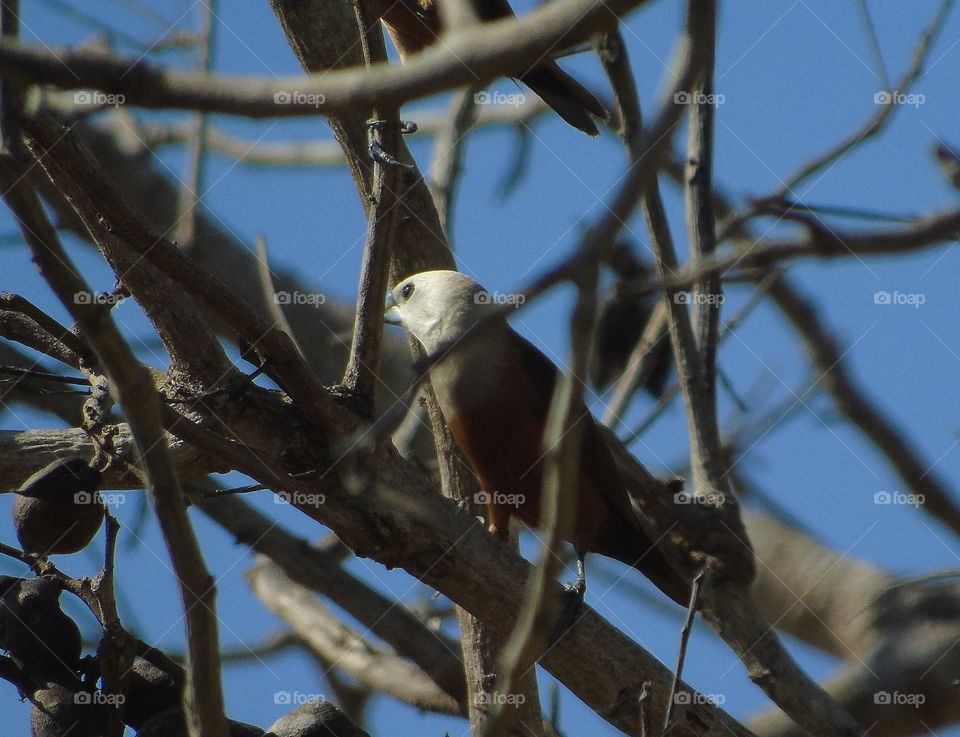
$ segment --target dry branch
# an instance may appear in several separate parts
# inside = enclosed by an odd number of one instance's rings
[[[268,608],[283,619],[299,637],[325,661],[332,663],[355,679],[375,690],[392,696],[419,709],[451,714],[461,714],[460,707],[425,674],[407,661],[366,641],[360,634],[340,622],[336,616],[306,589],[290,580],[278,566],[265,560],[247,571],[247,577],[253,591]]]
[[[25,169],[8,160],[0,163],[0,173],[7,202],[24,231],[24,236],[42,273],[59,298],[75,318],[108,375],[117,399],[130,423],[145,479],[176,574],[184,607],[190,660],[189,675],[184,695],[185,710],[191,732],[199,737],[226,737],[227,729],[220,686],[219,651],[214,603],[214,585],[204,566],[203,558],[186,514],[178,481],[171,465],[159,420],[159,402],[150,373],[138,362],[111,319],[106,306],[78,301],[77,294],[91,294],[89,287],[79,276],[62,247],[25,175]]]
[[[608,29],[620,17],[649,0],[559,0],[523,16],[461,28],[446,37],[441,48],[423,53],[401,67],[382,64],[367,70],[334,71],[317,78],[292,77],[273,80],[244,77],[231,78],[192,72],[179,72],[94,51],[53,50],[0,39],[0,74],[28,83],[54,84],[64,89],[90,88],[124,96],[126,103],[150,108],[185,109],[260,117],[319,115],[334,116],[365,111],[377,106],[396,105],[459,86],[483,84],[499,76],[519,73],[559,48],[568,47],[587,40],[595,32]],[[299,93],[278,104],[275,96],[278,92]]]
[[[25,129],[35,142],[35,149],[50,177],[87,222],[109,232],[111,228],[119,231],[127,249],[175,281],[200,304],[217,314],[254,348],[263,364],[269,363],[272,376],[296,401],[303,412],[317,420],[319,428],[334,421],[339,413],[289,338],[235,297],[227,286],[214,278],[167,240],[151,232],[113,187],[105,185],[97,188],[86,187],[86,181],[104,181],[103,174],[69,131],[64,131],[52,116],[25,118]]]
[[[342,568],[333,555],[295,536],[238,498],[224,497],[210,499],[200,497],[194,500],[203,512],[227,530],[238,540],[279,565],[292,580],[327,597],[387,643],[399,654],[413,662],[428,675],[448,694],[465,708],[466,697],[462,664],[459,659],[459,645],[442,634],[431,630],[405,606],[380,594]]]
[[[800,670],[750,601],[749,588],[754,576],[752,554],[736,503],[725,479],[713,393],[709,391],[704,361],[690,317],[676,287],[670,284],[678,266],[658,190],[654,185],[641,190],[655,255],[662,296],[668,311],[668,324],[687,417],[694,494],[703,499],[720,498],[719,505],[691,504],[686,515],[678,515],[662,504],[662,499],[638,496],[636,500],[649,518],[657,521],[657,531],[676,543],[663,549],[687,581],[698,573],[697,565],[707,572],[703,587],[703,616],[745,664],[753,680],[801,726],[813,735],[859,735],[859,726]],[[712,2],[693,2],[688,6],[687,41],[690,45],[689,72],[683,76],[680,92],[689,91],[711,65],[715,19]],[[612,75],[627,130],[639,130],[640,112],[627,64],[620,74]],[[632,166],[640,168],[648,152],[637,135],[625,137]],[[623,470],[638,465],[625,451],[619,455]],[[715,346],[716,328],[705,337]],[[638,467],[632,477],[643,477]]]
[[[923,500],[921,508],[960,536],[960,506],[955,499],[955,494],[933,465],[923,459],[920,453],[894,419],[868,398],[864,390],[850,373],[842,350],[813,303],[786,275],[782,275],[772,283],[769,293],[774,302],[803,340],[821,386],[828,392],[838,410],[871,441],[893,468],[909,490]]]

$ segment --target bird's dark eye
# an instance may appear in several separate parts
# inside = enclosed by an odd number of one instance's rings
[[[414,283],[407,283],[403,288],[401,293],[403,300],[408,300],[414,291]]]

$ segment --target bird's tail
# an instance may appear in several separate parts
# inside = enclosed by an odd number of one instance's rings
[[[551,61],[535,67],[518,78],[539,96],[564,120],[572,126],[592,136],[597,136],[599,132],[591,115],[605,121],[609,119],[609,113],[593,94],[560,68],[556,63]]]
[[[599,543],[591,546],[591,550],[615,559],[639,570],[670,598],[683,607],[688,607],[691,590],[691,584],[680,576],[650,533],[644,530],[641,521],[642,510],[635,496],[647,493],[657,481],[632,455],[608,427],[598,426],[623,480],[630,500],[630,509],[626,514],[612,515],[607,522],[607,527]]]
[[[620,518],[610,521],[604,537],[591,547],[591,551],[619,561],[638,570],[665,594],[682,607],[688,606],[690,595],[690,585],[681,580],[663,553],[644,534],[639,534],[635,526],[628,521]]]

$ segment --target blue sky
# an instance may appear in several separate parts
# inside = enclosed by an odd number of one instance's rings
[[[716,180],[738,206],[773,191],[806,162],[858,128],[875,111],[874,94],[882,89],[857,2],[758,2],[723,5],[718,38]],[[960,470],[957,408],[960,404],[960,336],[956,322],[958,248],[948,245],[905,257],[798,262],[789,272],[814,299],[841,342],[852,372],[907,432],[937,473],[952,481]],[[509,293],[571,252],[583,227],[601,215],[625,169],[621,144],[610,134],[592,140],[548,115],[535,123],[529,171],[507,200],[498,194],[515,152],[515,132],[488,127],[469,137],[453,235],[460,267],[491,289]],[[753,481],[830,544],[900,575],[958,566],[957,543],[942,527],[915,509],[873,504],[875,492],[903,490],[900,482],[869,444],[837,417],[828,399],[813,392],[788,421],[773,429],[741,462]],[[274,264],[295,270],[330,294],[348,300],[354,296],[365,226],[360,204],[345,168],[261,168],[210,155],[203,200],[246,244],[265,234]],[[956,205],[957,195],[939,171],[930,149],[940,141],[960,145],[956,81],[960,60],[960,16],[950,13],[915,89],[923,104],[900,106],[886,132],[798,187],[793,196],[802,202],[911,215]],[[775,309],[764,304],[722,345],[720,366],[752,407],[772,406],[811,379],[804,352]],[[135,533],[126,525],[119,574],[127,620],[149,641],[174,651],[183,648],[179,601],[158,532],[152,521]],[[266,3],[220,3],[215,71],[277,77],[300,71]],[[218,577],[222,643],[230,650],[259,641],[280,625],[248,592],[242,573],[252,558],[197,513],[193,518],[212,572]],[[299,654],[226,667],[224,682],[229,716],[266,727],[288,708],[273,702],[273,692],[326,693],[313,665]],[[625,33],[643,104],[649,113],[670,80],[665,76],[682,20],[682,3],[660,0],[629,17]],[[721,693],[731,714],[744,719],[767,703],[725,646],[698,624],[685,675],[704,693]],[[598,600],[599,585],[588,592],[587,601],[668,664],[675,658],[679,620],[616,590]],[[889,77],[899,78],[938,2],[868,2]],[[562,365],[565,358],[570,291],[562,289],[522,311],[514,326]],[[370,709],[371,734],[466,734],[465,721],[426,715],[382,697]],[[684,463],[687,427],[675,406],[632,449],[655,473]],[[59,46],[88,41],[95,30],[39,1],[24,7],[24,39]],[[69,319],[34,271],[24,246],[6,244],[1,289],[22,293],[62,321]],[[331,139],[324,120],[259,121],[217,117],[214,124],[251,140]],[[130,3],[113,0],[83,10],[147,43],[165,29]],[[409,601],[432,593],[406,575],[364,559],[349,565],[374,586]],[[562,724],[571,733],[617,734],[565,691]],[[66,245],[96,289],[109,289],[114,281],[102,262],[74,238],[65,236]],[[263,494],[247,498],[302,535],[315,538],[325,531]],[[9,734],[28,732],[28,712],[9,685],[0,684],[0,711],[9,714]],[[197,28],[203,6],[180,1],[148,4],[163,16]],[[19,407],[2,414],[2,429],[56,426],[56,420]],[[790,647],[815,677],[828,677],[838,663],[794,642]],[[682,199],[672,184],[665,184],[666,202],[678,247],[685,252]],[[598,62],[584,55],[563,62],[580,80],[604,90]],[[875,304],[877,291],[924,295],[919,307]],[[82,554],[61,561],[70,574],[93,573],[98,566],[98,555]],[[724,315],[733,314],[749,295],[748,286],[730,285]],[[422,168],[428,167],[433,141],[412,136],[409,143]],[[185,155],[165,149],[157,165],[183,176]],[[141,500],[132,492],[114,510],[127,524],[134,520]],[[405,105],[404,118],[446,104],[441,96]],[[135,336],[149,338],[149,326],[131,308],[123,317]],[[0,502],[0,540],[14,540],[7,501]],[[756,232],[770,236],[797,235],[792,228],[761,220]],[[721,394],[721,416],[727,429],[739,419],[728,396]],[[628,413],[627,425],[634,424],[651,409],[645,398]],[[628,230],[645,250],[645,226],[637,217]],[[830,225],[850,229],[878,226],[833,218]],[[6,210],[0,213],[0,235],[16,231]],[[187,67],[190,59],[167,52],[163,63]],[[93,619],[68,602],[91,635]],[[515,93],[514,83],[501,79],[492,89]],[[0,559],[0,573],[18,573],[14,563]],[[593,564],[621,575],[618,564]],[[608,397],[593,397],[598,413]]]

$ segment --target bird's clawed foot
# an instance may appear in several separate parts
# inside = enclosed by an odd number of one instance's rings
[[[417,124],[413,121],[405,120],[401,120],[397,123],[387,120],[372,119],[367,121],[366,126],[372,131],[381,131],[392,125],[397,125],[400,133],[403,135],[408,135],[417,132],[418,128]]]
[[[485,519],[481,516],[473,514],[473,508],[467,499],[461,499],[456,502],[457,512],[459,514],[465,514],[469,515],[481,525],[485,525],[486,523]]]
[[[582,616],[584,608],[584,600],[586,589],[586,584],[583,557],[578,555],[577,566],[577,579],[572,583],[563,584],[564,593],[562,597],[561,612],[549,638],[548,645],[552,647],[559,639],[575,628]]]
[[[378,132],[391,125],[396,125],[391,121],[374,119],[367,121],[368,133],[368,149],[372,158],[381,164],[406,168],[412,168],[412,165],[402,163],[387,151],[383,149],[379,141],[374,137],[374,133]],[[416,132],[419,128],[415,122],[400,120],[398,129],[402,135],[408,135]]]

